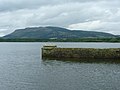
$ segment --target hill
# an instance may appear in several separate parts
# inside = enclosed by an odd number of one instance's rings
[[[95,38],[93,37],[97,38],[95,37],[99,38],[103,38],[116,37],[115,35],[107,33],[101,32],[90,31],[76,30],[71,30],[64,28],[58,27],[54,27],[48,26],[50,27],[36,27],[21,29],[16,30],[12,33],[5,36],[3,38],[7,39],[22,38],[28,38],[43,39],[55,39],[70,38]]]

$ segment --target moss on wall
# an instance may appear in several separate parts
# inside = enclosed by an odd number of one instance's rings
[[[82,58],[80,59],[84,58],[99,59],[120,59],[120,48],[116,48],[102,49],[88,48],[56,48],[49,50],[45,50],[43,47],[42,50],[42,56],[44,57],[59,58]]]

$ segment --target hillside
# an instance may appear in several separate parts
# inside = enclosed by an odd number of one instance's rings
[[[3,38],[7,39],[22,38],[29,38],[44,39],[55,39],[70,38],[83,38],[96,37],[101,38],[106,37],[104,38],[109,37],[114,37],[116,36],[108,33],[100,32],[89,31],[77,30],[71,30],[63,28],[57,27],[52,27],[48,26],[50,27],[38,27],[30,28],[20,29],[16,30],[12,33],[3,37]]]

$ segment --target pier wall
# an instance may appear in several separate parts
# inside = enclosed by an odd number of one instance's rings
[[[49,48],[43,47],[42,50],[42,57],[58,58],[70,58],[85,59],[120,59],[120,48],[108,48],[104,49],[94,48],[60,48],[54,47],[50,48],[49,46]]]

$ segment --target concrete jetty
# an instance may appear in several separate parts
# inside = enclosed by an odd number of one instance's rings
[[[120,59],[120,48],[106,48],[102,49],[98,48],[62,48],[58,47],[55,45],[45,45],[47,46],[43,46],[42,51],[42,57],[45,58],[60,58],[58,59],[63,58],[69,58],[84,59]]]

